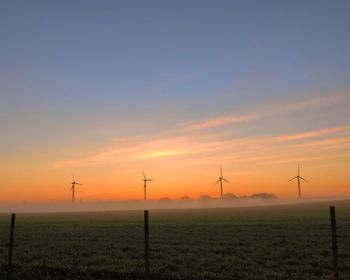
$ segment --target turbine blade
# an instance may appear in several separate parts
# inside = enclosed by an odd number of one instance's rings
[[[223,180],[227,182],[227,183],[231,183],[229,181],[223,178]]]
[[[308,181],[302,177],[299,178],[303,180],[308,183],[310,182]]]
[[[220,178],[215,184],[215,185],[219,183],[220,182]]]
[[[293,178],[288,181],[289,182],[293,180],[298,178],[298,176],[297,176]]]
[[[142,172],[144,179],[147,179],[145,174],[146,173]]]
[[[147,181],[154,181],[154,179],[147,179]]]
[[[221,168],[221,178],[223,176],[222,167]]]

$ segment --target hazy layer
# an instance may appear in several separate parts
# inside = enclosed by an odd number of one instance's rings
[[[174,209],[197,208],[218,208],[241,207],[267,206],[272,205],[278,205],[299,204],[312,202],[336,200],[343,200],[348,198],[343,197],[323,198],[293,199],[280,199],[267,194],[259,194],[255,197],[226,198],[222,199],[205,198],[196,200],[187,199],[175,200],[151,200],[146,202],[144,201],[112,201],[90,202],[62,203],[58,202],[44,203],[24,203],[0,204],[0,213],[7,213],[14,212],[18,213],[49,212],[75,212],[98,211],[140,210],[145,209]]]

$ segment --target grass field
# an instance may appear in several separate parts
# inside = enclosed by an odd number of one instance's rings
[[[350,201],[340,201],[331,203],[325,202],[283,206],[274,206],[239,208],[184,210],[150,210],[150,258],[152,279],[305,279],[310,280],[331,279],[332,269],[331,243],[329,219],[329,204],[336,206],[337,216],[340,275],[341,279],[350,279]],[[14,254],[15,272],[12,279],[143,279],[143,211],[114,212],[59,214],[19,214],[17,217]],[[0,245],[1,279],[5,279],[5,266],[7,259],[7,248],[9,229],[9,215],[0,214]]]

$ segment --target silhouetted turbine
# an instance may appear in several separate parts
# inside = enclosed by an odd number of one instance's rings
[[[308,183],[310,183],[307,180],[300,176],[300,167],[298,163],[298,174],[297,176],[293,178],[288,181],[289,182],[293,180],[297,179],[298,185],[298,194],[300,200],[301,198],[301,188],[300,179]]]
[[[220,185],[221,199],[223,196],[223,181],[228,182],[226,183],[231,183],[223,177],[222,167],[221,169],[221,175],[218,180],[215,184],[215,185],[219,183],[220,181]]]
[[[75,181],[75,178],[73,177],[72,185],[71,189],[72,193],[72,203],[74,203],[75,199],[75,186],[78,185],[83,185]]]
[[[146,174],[145,176],[144,172],[142,172],[144,179],[143,178],[144,184],[144,199],[146,202],[147,198],[147,183],[148,181],[152,181],[155,179],[147,179]]]

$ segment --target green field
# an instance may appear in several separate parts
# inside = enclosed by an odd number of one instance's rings
[[[305,279],[310,280],[331,279],[332,269],[331,241],[329,219],[329,205],[336,205],[337,215],[340,279],[350,279],[350,201],[338,201],[295,205],[216,209],[178,210],[150,210],[150,259],[152,279]],[[122,211],[115,212],[60,214],[18,214],[16,226],[14,255],[15,271],[12,279],[143,279],[143,211]],[[7,247],[9,231],[9,214],[0,214],[0,242],[1,280],[6,278]]]

